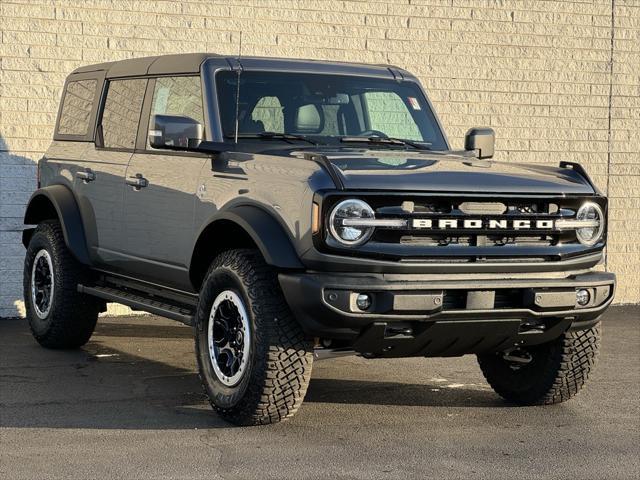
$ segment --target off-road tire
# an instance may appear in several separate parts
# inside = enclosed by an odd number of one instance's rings
[[[88,280],[91,272],[74,258],[66,246],[59,222],[52,220],[47,220],[38,225],[30,240],[25,257],[23,278],[24,298],[27,318],[33,335],[37,342],[44,347],[54,349],[65,349],[78,348],[86,343],[94,331],[100,307],[99,300],[77,292],[77,285]],[[53,271],[52,277],[54,286],[50,309],[45,318],[41,318],[36,314],[31,293],[31,279],[33,263],[36,256],[43,249],[47,251],[52,261]]]
[[[578,331],[568,331],[554,341],[526,349],[533,356],[530,363],[514,369],[510,363],[503,359],[501,353],[478,355],[478,361],[484,376],[495,392],[508,401],[522,405],[546,405],[564,402],[576,395],[584,385],[595,363],[601,336],[601,327],[599,323],[590,329]]]
[[[286,303],[278,282],[276,272],[265,263],[259,252],[247,248],[223,252],[212,262],[201,289],[195,324],[195,346],[201,382],[212,406],[225,420],[237,425],[255,425],[276,423],[293,415],[302,404],[311,375],[313,359],[313,344],[304,337],[303,332]],[[222,383],[215,374],[210,357],[207,332],[212,306],[217,296],[225,290],[232,290],[243,300],[249,319],[251,338],[248,366],[238,384],[230,387]]]

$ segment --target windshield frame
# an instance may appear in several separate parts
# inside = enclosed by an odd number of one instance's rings
[[[221,68],[219,63],[208,68],[203,68],[203,73],[206,95],[205,103],[210,111],[209,119],[212,136],[217,141],[227,143],[236,143],[231,139],[225,137],[222,127],[221,111],[218,99],[218,74],[225,72],[237,72],[240,65],[243,73],[292,73],[352,77],[371,78],[377,80],[393,80],[403,83],[411,83],[420,95],[425,108],[425,115],[431,116],[434,130],[441,136],[444,146],[435,151],[443,151],[450,150],[450,144],[445,131],[429,97],[419,81],[407,72],[404,72],[400,81],[390,68],[380,66],[354,65],[354,72],[349,71],[350,64],[336,64],[307,61],[281,60],[283,68],[274,68],[269,65],[274,62],[269,59],[252,59],[228,59],[228,64],[234,67]],[[347,137],[352,135],[337,136],[315,135],[309,135],[309,138],[322,144],[333,145],[340,144],[341,137]],[[350,143],[342,143],[343,148],[348,148]],[[322,142],[326,138],[332,138],[330,142]],[[262,65],[256,66],[257,61],[262,61]],[[249,68],[245,67],[245,63],[251,63]],[[380,146],[371,144],[372,149]]]

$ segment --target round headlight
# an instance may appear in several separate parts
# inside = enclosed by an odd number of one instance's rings
[[[331,212],[329,220],[329,229],[333,237],[339,242],[345,245],[350,246],[360,245],[368,240],[375,229],[370,226],[346,225],[344,221],[348,219],[373,219],[375,215],[373,210],[366,202],[356,199],[348,199],[337,204]]]
[[[584,245],[591,246],[597,243],[602,236],[604,229],[604,216],[600,206],[592,202],[585,202],[579,209],[576,216],[576,220],[581,221],[590,221],[592,225],[576,229],[576,234],[579,241]]]

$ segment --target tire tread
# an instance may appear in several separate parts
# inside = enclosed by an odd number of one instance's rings
[[[54,349],[67,349],[80,347],[88,341],[94,331],[100,306],[96,300],[77,291],[77,285],[86,278],[88,274],[87,269],[72,256],[66,246],[62,229],[59,222],[55,220],[47,220],[38,225],[30,243],[25,260],[24,276],[23,280],[25,301],[30,328],[33,336],[44,347]],[[36,314],[32,309],[30,297],[31,266],[35,253],[33,241],[43,235],[51,246],[52,261],[54,265],[54,295],[52,309],[49,314],[50,318],[48,327],[45,332],[38,332],[33,323],[36,319]]]
[[[265,263],[259,252],[248,249],[238,249],[223,252],[214,260],[205,278],[215,275],[215,271],[221,268],[232,270],[241,278],[250,300],[248,307],[259,325],[258,331],[254,333],[255,343],[265,346],[263,358],[257,360],[259,381],[250,382],[242,399],[234,408],[225,409],[218,407],[210,397],[213,408],[224,418],[237,425],[255,425],[276,423],[294,415],[302,403],[310,380],[313,360],[312,343],[305,339],[303,332],[290,310],[281,291],[274,269]],[[200,377],[206,393],[208,387],[202,373]],[[209,314],[205,311],[198,311],[198,319]],[[208,307],[199,304],[199,310]]]
[[[593,328],[579,331],[568,331],[548,346],[548,357],[539,370],[533,372],[529,371],[523,378],[505,378],[503,366],[498,363],[502,360],[495,354],[478,356],[478,360],[484,376],[493,389],[506,400],[525,405],[550,405],[567,401],[578,393],[587,381],[596,361],[599,349],[601,334],[601,324],[597,323]]]

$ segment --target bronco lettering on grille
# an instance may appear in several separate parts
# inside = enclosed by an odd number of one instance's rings
[[[554,220],[550,220],[502,219],[490,219],[486,220],[480,219],[466,219],[462,220],[454,219],[439,219],[435,220],[429,219],[413,219],[411,223],[412,228],[417,229],[476,229],[499,230],[526,230],[530,229],[541,230],[554,230]]]

